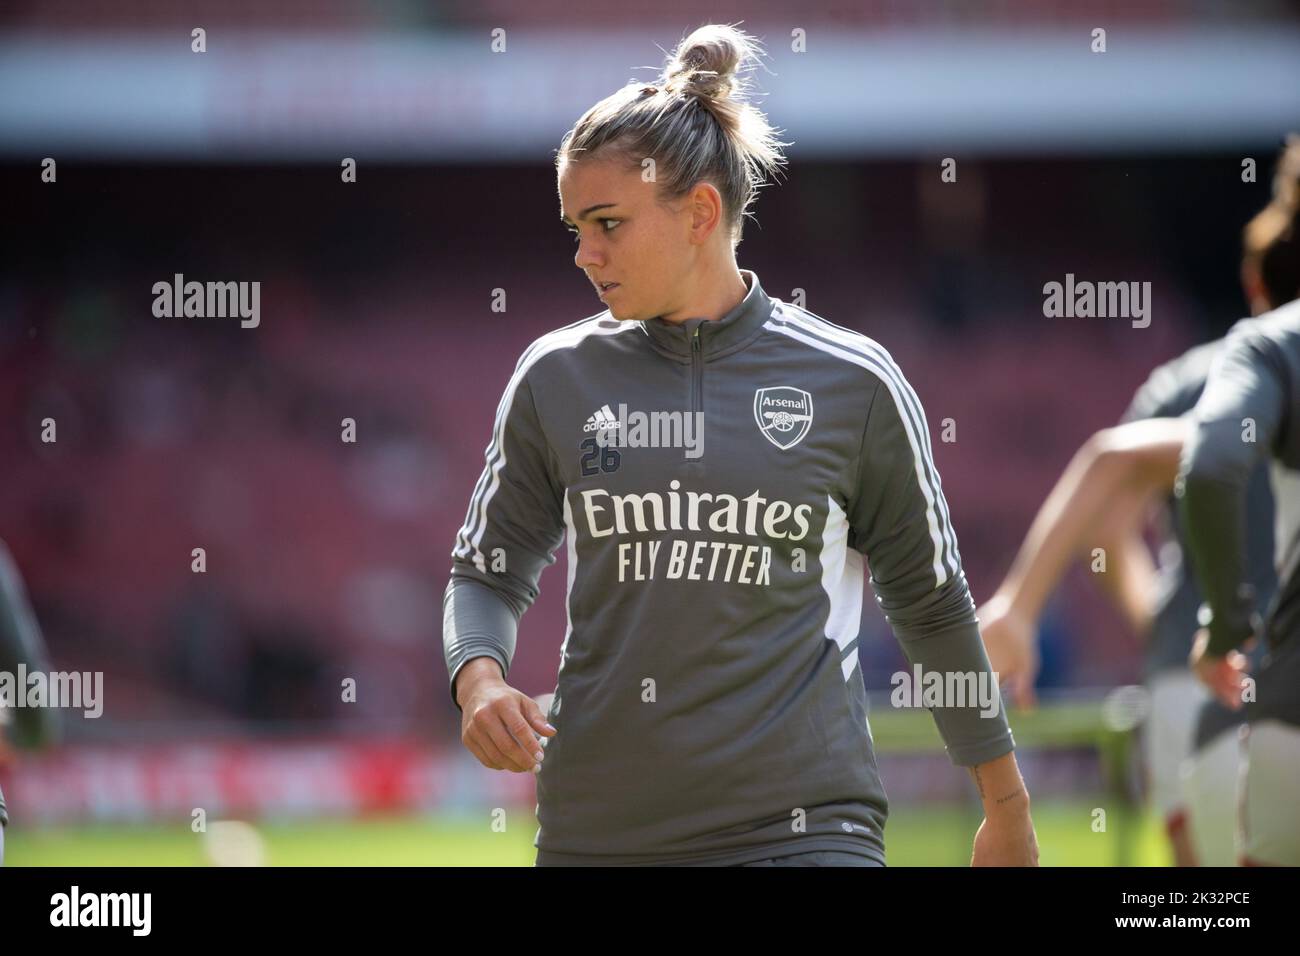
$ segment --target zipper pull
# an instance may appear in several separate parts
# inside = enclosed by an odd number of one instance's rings
[[[696,325],[692,339],[692,350],[698,352],[700,349],[700,327]]]

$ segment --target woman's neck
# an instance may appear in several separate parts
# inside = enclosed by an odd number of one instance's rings
[[[680,307],[659,317],[664,321],[677,324],[693,319],[719,320],[741,303],[750,291],[749,285],[734,263],[725,273],[726,281],[701,290],[687,298]]]

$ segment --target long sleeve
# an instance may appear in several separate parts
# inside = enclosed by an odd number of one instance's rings
[[[550,451],[539,421],[532,390],[526,378],[527,366],[522,358],[499,404],[491,440],[485,452],[485,466],[474,491],[464,524],[457,535],[450,578],[444,597],[443,644],[453,702],[456,674],[466,662],[481,655],[495,658],[507,674],[513,656],[519,619],[538,597],[537,583],[544,568],[555,562],[554,552],[563,538],[563,489],[554,482]]]
[[[1246,558],[1246,489],[1255,463],[1273,447],[1287,407],[1286,365],[1266,338],[1246,331],[1232,336],[1224,351],[1212,366],[1206,388],[1193,413],[1195,428],[1184,448],[1177,487],[1187,531],[1188,551],[1210,614],[1208,651],[1221,657],[1252,635],[1257,596],[1248,581]]]
[[[1178,417],[1187,413],[1194,407],[1201,394],[1210,365],[1224,344],[1222,340],[1215,340],[1197,346],[1154,369],[1137,391],[1120,420],[1121,424],[1148,419]]]
[[[14,673],[20,663],[30,671],[48,671],[49,665],[42,635],[26,595],[19,572],[7,548],[0,542],[0,670]],[[51,742],[58,736],[58,714],[53,708],[41,707],[14,708],[11,712],[13,722],[12,733],[15,743],[25,747],[39,747]]]
[[[923,410],[913,390],[895,366],[888,377],[881,379],[869,410],[858,462],[855,498],[848,503],[853,546],[867,557],[876,599],[911,666],[921,665],[922,675],[939,672],[946,687],[964,686],[964,700],[944,699],[944,706],[930,708],[951,759],[956,765],[971,766],[997,758],[1015,748],[998,689],[979,631],[975,610],[964,575],[938,473],[933,464]],[[980,706],[981,695],[991,706]]]

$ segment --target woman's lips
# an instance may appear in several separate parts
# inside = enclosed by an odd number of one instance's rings
[[[607,285],[602,285],[598,284],[598,297],[603,300],[607,294],[619,287],[619,283],[611,283]]]

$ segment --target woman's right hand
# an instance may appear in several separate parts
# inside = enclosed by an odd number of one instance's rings
[[[977,615],[980,621],[980,631],[984,641],[992,670],[998,675],[1000,684],[1009,692],[1017,707],[1030,710],[1036,706],[1034,686],[1039,666],[1037,647],[1036,622],[1027,615],[1017,610],[1011,600],[1001,595],[996,595],[978,609]]]
[[[468,673],[478,660],[465,665],[457,679],[462,711],[462,742],[481,763],[490,769],[532,772],[539,771],[544,752],[538,736],[551,737],[557,732],[547,721],[542,709],[533,698],[509,686],[502,677],[499,665],[489,658],[483,658],[491,665]]]

